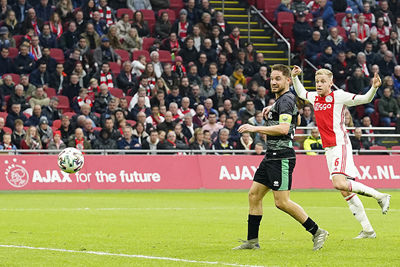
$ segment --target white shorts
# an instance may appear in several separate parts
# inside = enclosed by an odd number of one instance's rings
[[[351,144],[347,145],[340,145],[332,147],[325,148],[326,153],[325,153],[329,171],[331,177],[336,174],[342,174],[348,177],[352,178],[359,177],[359,173],[354,163]]]

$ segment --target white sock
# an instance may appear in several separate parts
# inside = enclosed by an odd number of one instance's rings
[[[349,191],[352,192],[365,196],[372,197],[376,199],[377,200],[381,199],[384,195],[385,194],[381,193],[374,189],[363,184],[352,180],[348,180],[349,184]]]
[[[369,232],[370,232],[374,231],[365,212],[364,207],[361,201],[357,195],[357,194],[354,193],[349,196],[345,197],[345,199],[347,202],[351,211],[355,217],[360,223],[364,231]]]

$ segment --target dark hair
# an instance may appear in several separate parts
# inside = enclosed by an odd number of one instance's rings
[[[244,68],[241,64],[237,63],[235,66],[234,72],[235,71],[237,71],[241,69],[242,70],[244,70]]]
[[[139,10],[135,12],[134,15],[133,20],[134,18],[134,22],[142,24],[144,24],[144,16],[142,11]],[[136,14],[139,13],[141,14],[141,21],[138,22],[137,20],[136,22]]]
[[[289,67],[285,65],[281,64],[276,64],[271,67],[271,72],[274,71],[278,71],[282,72],[282,74],[286,77],[290,77],[290,72],[291,72]]]
[[[194,42],[194,39],[193,38],[189,36],[189,38],[188,36],[185,40],[185,45],[188,41],[189,40],[193,40]]]
[[[213,62],[211,63],[210,63],[209,67],[213,65],[213,67],[214,65],[217,69],[218,67],[217,63]]]

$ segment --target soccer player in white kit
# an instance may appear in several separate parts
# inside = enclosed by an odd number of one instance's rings
[[[353,106],[365,104],[372,101],[378,88],[382,84],[379,75],[375,74],[372,86],[366,94],[362,95],[357,95],[341,90],[332,91],[333,79],[333,75],[331,71],[326,69],[320,69],[315,73],[316,92],[307,92],[297,76],[302,72],[301,67],[293,66],[292,75],[293,85],[298,96],[302,99],[307,100],[313,105],[318,129],[320,132],[329,170],[333,185],[338,190],[340,190],[354,216],[360,223],[363,229],[355,239],[366,238],[375,238],[376,235],[367,217],[362,203],[356,194],[375,198],[378,202],[382,209],[382,213],[386,214],[389,208],[390,200],[391,195],[381,193],[374,189],[354,180],[360,174],[354,164],[351,143],[344,124],[344,117],[346,106]]]

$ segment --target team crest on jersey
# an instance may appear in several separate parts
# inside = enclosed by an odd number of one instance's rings
[[[328,95],[325,99],[326,102],[332,102],[333,100],[332,96]]]

